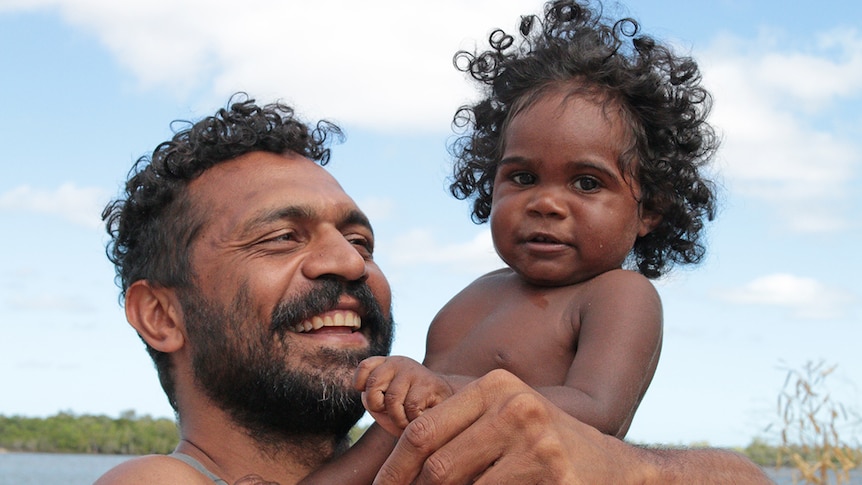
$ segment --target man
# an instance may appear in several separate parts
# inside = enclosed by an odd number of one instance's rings
[[[278,104],[261,107],[241,96],[232,105],[182,131],[137,162],[126,185],[125,197],[110,203],[103,214],[110,234],[109,257],[115,265],[128,320],[144,341],[156,365],[160,381],[178,417],[181,439],[173,455],[134,458],[107,472],[97,484],[164,483],[296,483],[345,447],[347,432],[363,413],[359,394],[351,386],[356,364],[367,356],[388,354],[392,336],[389,284],[373,260],[374,236],[369,221],[322,166],[330,158],[326,143],[341,132],[324,122],[312,129],[295,119],[291,108]],[[469,483],[479,476],[491,483],[641,483],[705,482],[723,470],[732,473],[734,483],[760,483],[759,469],[736,456],[719,452],[663,453],[632,448],[569,417],[508,373],[494,371],[411,423],[381,470],[380,483]]]

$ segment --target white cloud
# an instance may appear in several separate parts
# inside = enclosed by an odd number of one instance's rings
[[[101,212],[109,196],[107,191],[101,188],[89,187],[78,187],[73,183],[66,183],[53,190],[36,189],[26,185],[15,188],[0,195],[0,211],[20,211],[60,216],[70,222],[90,228],[95,228],[101,226]]]
[[[70,296],[56,295],[45,295],[33,296],[14,295],[6,297],[5,301],[6,305],[13,310],[28,312],[37,312],[40,314],[47,312],[60,312],[66,314],[83,314],[92,312],[94,310],[93,306],[79,298],[74,298]]]
[[[534,0],[440,0],[432,5],[396,0],[349,0],[307,1],[253,0],[242,3],[194,0],[0,0],[0,9],[54,8],[70,23],[92,33],[145,87],[163,89],[207,106],[221,105],[229,93],[243,89],[263,100],[281,98],[297,106],[305,118],[328,117],[338,122],[390,130],[445,130],[456,107],[474,96],[474,88],[451,66],[453,52],[484,42],[490,30],[499,26],[513,31],[520,14],[539,11],[541,3]],[[753,41],[727,37],[717,40],[710,50],[695,54],[704,67],[706,84],[717,97],[713,119],[726,138],[720,157],[732,191],[770,203],[785,225],[798,232],[838,231],[853,223],[848,211],[851,183],[859,178],[862,150],[858,140],[862,95],[862,37],[858,31],[844,29],[827,32],[803,42],[807,50],[794,49],[781,33],[766,32]]]
[[[356,201],[358,205],[372,223],[373,226],[381,221],[389,220],[393,214],[396,203],[394,199],[388,197],[372,196],[367,196]]]
[[[541,5],[533,0],[445,0],[420,4],[398,0],[344,0],[310,1],[252,0],[243,3],[194,0],[33,0],[10,5],[57,8],[68,22],[92,32],[128,70],[134,73],[144,87],[156,87],[182,94],[210,90],[207,105],[223,103],[227,94],[242,89],[261,99],[282,98],[297,105],[309,118],[330,117],[338,121],[392,129],[430,128],[438,131],[446,128],[456,107],[472,96],[473,90],[451,64],[455,50],[472,46],[470,40],[484,42],[490,30],[501,26],[513,31],[521,14],[538,12]]]
[[[862,37],[852,31],[834,31],[821,36],[812,52],[785,52],[777,37],[767,34],[751,43],[729,38],[720,39],[703,57],[706,84],[712,90],[716,100],[713,120],[724,136],[724,144],[719,156],[732,189],[745,196],[769,202],[791,229],[803,232],[821,232],[846,228],[850,223],[848,198],[857,196],[849,191],[854,179],[858,179],[862,165],[862,148],[858,140],[858,112],[862,111]]]
[[[394,263],[399,265],[430,264],[445,265],[478,273],[484,273],[504,266],[493,247],[490,230],[484,230],[479,233],[471,240],[463,243],[443,244],[435,240],[432,232],[424,229],[415,229],[398,237],[392,248],[388,250]]]
[[[721,299],[733,303],[766,305],[786,308],[794,318],[809,319],[824,319],[841,318],[847,314],[849,306],[857,300],[850,292],[837,288],[830,287],[817,280],[784,273],[778,273],[757,278],[738,288],[720,292],[716,295]]]

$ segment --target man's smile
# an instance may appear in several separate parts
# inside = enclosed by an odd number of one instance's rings
[[[345,329],[351,332],[361,329],[361,317],[356,312],[349,310],[334,310],[321,315],[317,315],[292,326],[291,330],[297,333],[302,333],[315,332],[324,328],[331,330]]]

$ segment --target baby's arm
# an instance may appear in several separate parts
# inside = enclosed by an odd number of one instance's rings
[[[362,400],[366,409],[380,426],[394,436],[400,436],[402,430],[426,409],[437,405],[453,393],[451,386],[444,380],[419,363],[409,358],[400,356],[372,357],[361,362],[355,375],[354,386],[362,392]]]
[[[536,389],[569,414],[607,434],[623,438],[627,432],[635,412],[651,381],[657,366],[662,342],[662,310],[659,296],[652,284],[642,275],[629,271],[615,270],[593,278],[585,295],[590,304],[581,306],[575,356],[562,386],[542,387]]]
[[[377,474],[379,469],[388,457],[397,442],[397,438],[391,435],[380,426],[372,424],[357,442],[341,455],[315,470],[299,482],[300,485],[363,484],[371,484]]]

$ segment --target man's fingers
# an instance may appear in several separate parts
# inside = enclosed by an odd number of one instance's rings
[[[427,458],[414,482],[415,485],[459,484],[472,483],[500,458],[507,444],[503,441],[490,441],[489,437],[497,434],[487,432],[494,427],[494,423],[487,416],[482,416],[461,433],[457,435],[440,448],[435,451]],[[501,483],[517,483],[515,482],[497,482]],[[481,446],[476,445],[483,442]]]

